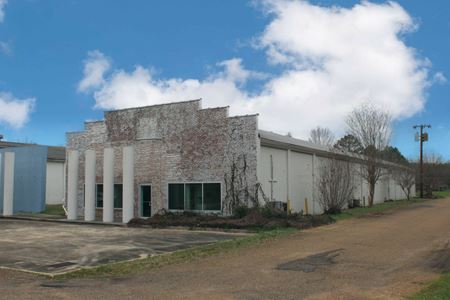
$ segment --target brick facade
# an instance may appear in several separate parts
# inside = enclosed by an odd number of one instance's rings
[[[259,144],[258,140],[257,115],[228,117],[228,107],[222,108],[201,109],[201,100],[182,102],[105,112],[104,121],[86,122],[84,132],[67,133],[67,150],[80,150],[78,190],[78,201],[79,215],[83,215],[84,197],[84,151],[90,149],[96,150],[96,183],[103,183],[103,151],[105,147],[113,147],[115,152],[114,173],[114,183],[122,183],[122,148],[133,144],[135,153],[134,173],[135,177],[135,216],[140,216],[140,184],[148,184],[152,185],[152,214],[168,207],[168,184],[186,182],[220,182],[222,194],[222,211],[226,214],[230,212],[230,206],[239,203],[251,201],[255,198],[257,178],[256,169]],[[116,209],[115,215],[120,217],[121,211]],[[100,209],[97,215],[102,214]]]

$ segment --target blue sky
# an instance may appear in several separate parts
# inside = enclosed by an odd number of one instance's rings
[[[18,125],[8,117],[15,114],[15,107],[0,116],[0,130],[8,140],[29,141],[44,144],[64,145],[66,131],[82,130],[84,120],[102,119],[102,109],[108,109],[202,97],[206,106],[230,105],[238,114],[260,108],[264,128],[281,132],[290,131],[302,138],[312,126],[323,124],[333,129],[337,135],[343,134],[342,116],[350,104],[362,99],[349,99],[345,106],[340,99],[360,95],[364,98],[366,90],[359,92],[357,86],[350,86],[348,95],[344,92],[350,81],[331,82],[331,91],[324,90],[318,82],[318,90],[310,93],[309,89],[317,83],[317,77],[304,82],[298,101],[288,93],[289,88],[286,84],[296,78],[311,78],[304,72],[321,68],[314,51],[323,52],[323,48],[313,44],[303,47],[301,38],[295,48],[290,48],[289,39],[297,30],[287,33],[274,25],[273,21],[290,22],[280,15],[286,7],[267,8],[267,2],[209,0],[183,1],[110,1],[10,0],[3,6],[4,16],[0,26],[0,96],[7,102],[31,101],[33,108],[28,115],[28,122]],[[299,7],[299,14],[293,20],[305,18],[301,11],[323,14],[325,19],[337,13],[328,7],[334,6],[342,17],[338,24],[340,36],[353,35],[352,27],[340,26],[348,23],[345,18],[364,16],[389,16],[385,26],[373,35],[396,32],[388,27],[400,23],[408,25],[408,30],[395,35],[403,45],[394,45],[398,51],[379,60],[384,69],[377,74],[364,73],[359,76],[358,69],[350,73],[335,72],[361,79],[362,87],[366,78],[383,79],[382,74],[391,67],[396,73],[397,59],[406,65],[389,81],[393,88],[380,81],[380,89],[386,89],[386,100],[379,100],[381,105],[392,106],[397,119],[392,143],[408,157],[415,158],[419,146],[414,141],[414,131],[411,126],[417,123],[431,123],[430,141],[425,147],[450,159],[449,84],[445,78],[450,76],[450,45],[448,41],[450,30],[450,2],[443,0],[431,1],[397,1],[400,7],[386,7],[385,1],[374,1],[361,12],[353,6],[360,1],[310,1]],[[332,64],[348,70],[348,51],[338,39],[335,44],[328,45],[333,51],[323,55],[337,58]],[[322,24],[310,19],[310,26],[317,35],[333,37],[334,32],[326,32],[326,20]],[[267,116],[271,110],[262,105],[246,107],[245,102],[254,99],[263,103],[273,101],[274,113]],[[412,63],[428,73],[404,76],[404,68],[408,68]],[[89,77],[86,68],[90,62],[93,69],[104,66],[95,77]],[[273,49],[296,62],[281,62],[281,58],[274,59]],[[144,86],[141,93],[146,93],[142,101],[133,90]],[[378,45],[372,45],[369,40],[366,47],[376,54]],[[315,95],[320,99],[337,99],[318,101],[309,99],[307,95]],[[282,90],[269,88],[274,83],[286,88]],[[283,113],[298,112],[298,122],[295,114],[284,118]],[[80,88],[80,82],[88,76],[85,88]],[[368,93],[376,98],[385,94]],[[301,28],[296,28],[300,33],[309,34]],[[335,77],[327,75],[328,81],[333,81]],[[381,6],[387,12],[377,12]],[[384,25],[376,21],[373,26]],[[299,72],[289,77],[285,74]],[[367,90],[373,88],[371,82]],[[130,99],[124,96],[131,93]]]

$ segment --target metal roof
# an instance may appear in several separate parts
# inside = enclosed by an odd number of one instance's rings
[[[362,162],[367,158],[363,155],[349,152],[342,151],[324,146],[315,144],[304,140],[294,138],[289,136],[283,135],[268,131],[258,130],[259,136],[261,141],[261,145],[280,149],[289,149],[303,153],[311,154],[315,154],[319,156],[328,157],[338,157],[339,159],[352,161],[355,162]],[[387,167],[388,166],[396,166],[404,168],[408,168],[403,165],[384,160],[382,160],[382,164]]]
[[[59,146],[45,146],[48,147],[47,161],[52,162],[65,162],[65,147]],[[38,144],[25,143],[13,142],[4,141],[0,141],[0,148],[21,147],[38,146]]]
[[[320,145],[315,144],[307,141],[295,138],[285,135],[278,134],[270,131],[259,130],[259,136],[261,139],[261,144],[267,146],[284,149],[291,148],[300,152],[312,154],[320,154],[328,156],[333,152],[328,147]]]

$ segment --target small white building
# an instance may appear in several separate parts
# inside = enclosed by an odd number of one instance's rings
[[[46,188],[45,203],[52,205],[59,204],[63,204],[65,195],[65,147],[51,146],[47,146],[47,153],[46,176]],[[23,143],[0,141],[0,148],[23,147],[36,145],[35,144]]]

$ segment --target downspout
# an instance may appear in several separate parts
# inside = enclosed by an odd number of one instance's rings
[[[291,170],[290,166],[291,162],[291,151],[289,148],[287,151],[287,213],[290,214],[292,209],[291,196],[290,184],[291,174],[290,175]]]

